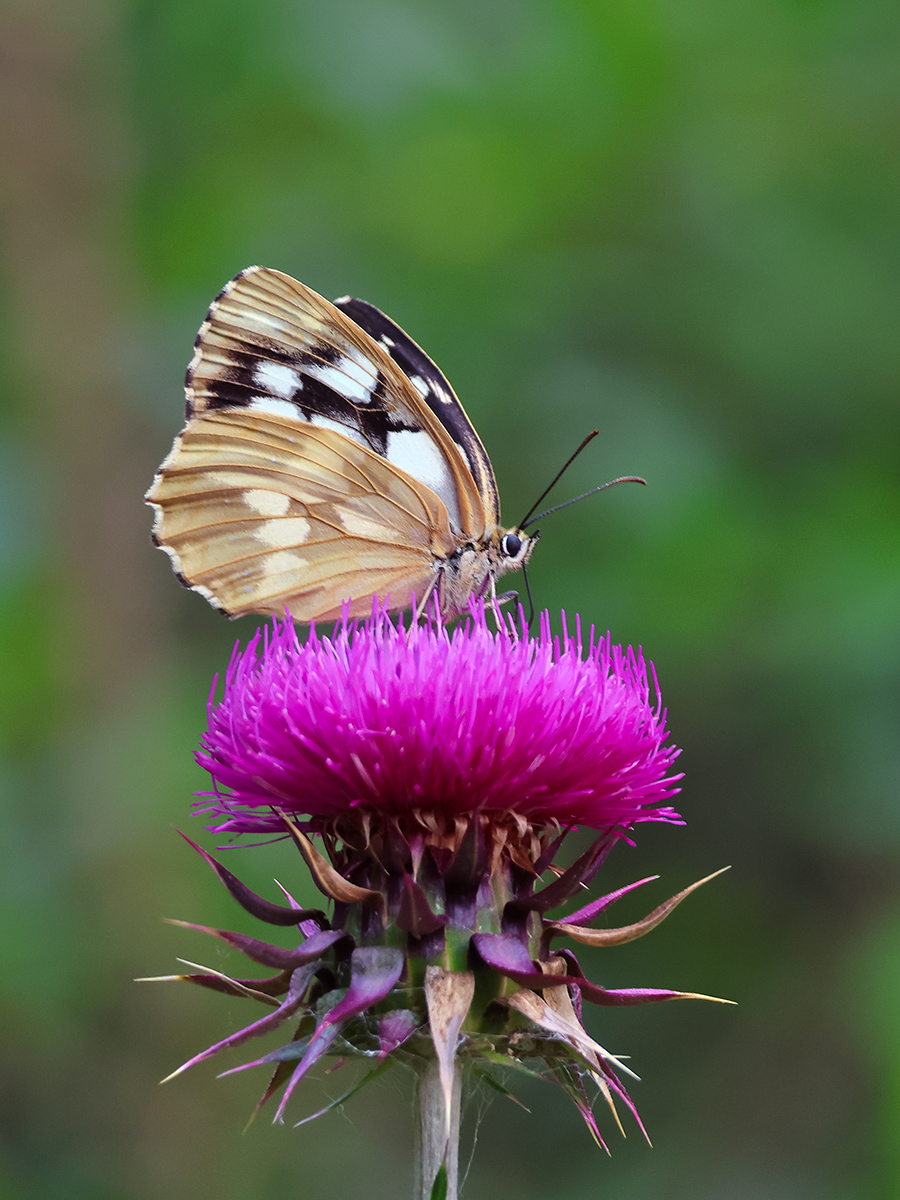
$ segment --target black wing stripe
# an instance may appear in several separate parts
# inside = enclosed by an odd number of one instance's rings
[[[489,527],[499,523],[499,495],[491,463],[482,443],[447,379],[429,356],[411,339],[407,333],[377,308],[367,302],[349,297],[342,297],[332,303],[380,344],[406,375],[462,453],[475,481],[485,509],[486,522]]]

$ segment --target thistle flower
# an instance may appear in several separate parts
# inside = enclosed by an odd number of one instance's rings
[[[264,980],[234,979],[209,970],[179,978],[270,1005],[270,1013],[189,1060],[179,1071],[292,1020],[291,1038],[283,1047],[237,1069],[268,1063],[273,1072],[261,1104],[283,1088],[275,1119],[309,1068],[328,1052],[369,1057],[379,1071],[398,1057],[418,1064],[435,1079],[449,1140],[460,1062],[478,1071],[505,1064],[523,1067],[563,1086],[602,1146],[591,1106],[592,1083],[614,1111],[616,1096],[638,1117],[619,1077],[632,1072],[585,1032],[581,1004],[632,1005],[697,995],[665,989],[606,989],[586,979],[572,950],[551,948],[560,937],[595,946],[617,945],[652,930],[697,885],[687,888],[633,926],[596,930],[590,926],[614,901],[646,880],[600,897],[557,921],[546,915],[582,893],[615,843],[644,821],[682,822],[670,803],[680,780],[653,674],[639,651],[623,650],[592,630],[554,637],[545,613],[536,639],[509,623],[494,632],[477,607],[452,632],[437,623],[395,627],[381,611],[363,624],[345,622],[328,638],[312,630],[302,644],[289,621],[276,622],[231,658],[221,701],[210,700],[209,723],[198,757],[215,785],[198,803],[217,833],[287,835],[295,841],[319,890],[334,904],[332,914],[262,900],[205,851],[199,850],[240,905],[265,922],[298,928],[303,941],[290,951],[238,934],[197,926],[278,973]],[[597,833],[588,849],[565,870],[554,863],[567,834],[578,826]]]

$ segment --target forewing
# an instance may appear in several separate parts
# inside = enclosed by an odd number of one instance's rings
[[[199,332],[186,378],[187,418],[215,410],[249,409],[336,431],[387,460],[432,490],[445,503],[452,525],[467,539],[484,537],[485,517],[481,491],[459,446],[385,348],[336,307],[291,277],[267,268],[250,267],[231,281],[214,301]]]
[[[348,316],[387,352],[408,379],[420,397],[441,423],[465,459],[480,494],[488,529],[500,523],[498,490],[489,457],[462,405],[445,376],[433,361],[406,332],[377,308],[367,302],[344,296],[334,302],[336,308]]]
[[[438,496],[378,455],[339,432],[245,406],[197,414],[190,419],[156,477],[146,499],[155,509],[154,538],[169,555],[182,580],[232,617],[248,613],[283,614],[287,609],[296,620],[335,619],[349,600],[351,615],[369,615],[373,596],[389,597],[392,611],[408,607],[413,593],[421,598],[433,582],[436,564],[457,549],[446,508]]]

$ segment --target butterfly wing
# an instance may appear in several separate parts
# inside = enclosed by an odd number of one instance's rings
[[[383,458],[435,492],[445,504],[451,522],[463,541],[483,540],[494,505],[487,515],[476,477],[460,447],[385,348],[335,306],[288,275],[265,268],[251,266],[231,281],[214,301],[198,335],[186,379],[187,418],[211,410],[242,408],[283,416],[302,424],[337,431]]]
[[[373,595],[390,596],[392,610],[408,607],[414,594],[421,599],[434,584],[436,564],[454,552],[456,543],[444,502],[428,488],[343,432],[244,405],[220,410],[211,407],[190,418],[158,474],[146,499],[156,508],[155,540],[170,556],[181,579],[232,617],[247,613],[282,614],[287,609],[296,620],[333,619],[341,615],[343,603],[349,601],[351,615],[368,615]]]
[[[450,385],[432,361],[402,330],[372,306],[346,298],[337,307],[286,274],[252,266],[230,281],[214,301],[199,332],[186,378],[187,423],[146,496],[156,511],[154,538],[170,556],[181,580],[230,615],[289,612],[300,621],[338,617],[346,601],[353,615],[368,613],[373,596],[388,597],[394,611],[436,590],[445,616],[463,611],[470,596],[483,594],[497,576],[526,562],[533,541],[500,530],[496,485],[487,455]]]
[[[482,443],[449,382],[434,362],[409,336],[405,331],[373,305],[355,298],[342,297],[333,304],[382,347],[399,367],[424,402],[440,422],[465,459],[484,507],[487,530],[499,525],[500,517],[498,489],[490,460]]]

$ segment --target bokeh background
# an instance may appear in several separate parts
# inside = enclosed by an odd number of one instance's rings
[[[131,978],[177,971],[176,956],[227,965],[198,935],[161,924],[169,916],[252,931],[177,832],[203,779],[192,761],[212,676],[255,622],[230,625],[173,581],[166,558],[151,547],[143,493],[182,420],[182,375],[207,304],[228,277],[254,261],[289,271],[328,296],[355,293],[381,306],[427,348],[455,385],[494,459],[508,522],[518,518],[586,431],[603,434],[572,470],[559,498],[621,473],[644,474],[649,488],[619,488],[546,520],[531,577],[539,606],[574,611],[654,658],[685,770],[684,828],[644,828],[605,868],[610,887],[657,871],[663,878],[620,906],[630,920],[700,875],[733,864],[649,938],[601,957],[591,968],[606,984],[690,988],[739,1000],[739,1008],[683,1003],[592,1015],[592,1032],[643,1076],[633,1089],[655,1148],[629,1123],[626,1142],[601,1114],[613,1157],[596,1150],[562,1094],[547,1086],[519,1089],[531,1113],[477,1096],[470,1101],[467,1200],[501,1197],[729,1200],[874,1199],[900,1196],[900,737],[900,415],[899,411],[900,9],[890,0],[7,0],[0,16],[2,259],[0,263],[0,610],[2,750],[0,1195],[18,1200],[221,1200],[405,1196],[410,1181],[409,1081],[399,1073],[313,1126],[242,1130],[263,1081],[252,1073],[217,1082],[214,1063],[159,1089],[159,1078],[246,1018],[237,1003],[192,988],[131,983]],[[303,896],[299,861],[277,846],[228,861],[269,896],[276,875]],[[314,1082],[295,1104],[296,1120],[344,1088],[341,1074]]]

